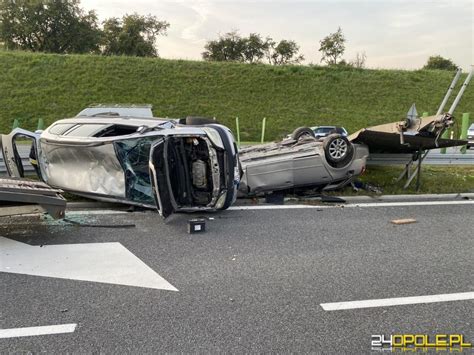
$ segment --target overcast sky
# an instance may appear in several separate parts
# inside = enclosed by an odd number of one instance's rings
[[[244,36],[254,31],[277,40],[291,39],[297,42],[308,63],[319,63],[321,58],[318,51],[320,39],[341,27],[347,39],[345,59],[352,60],[358,52],[366,51],[367,66],[373,68],[402,68],[413,69],[422,67],[430,55],[438,54],[451,59],[466,71],[474,61],[474,0],[326,0],[298,1],[282,0],[278,1],[258,0],[181,1],[121,0],[82,0],[81,4],[86,10],[95,9],[101,19],[114,16],[119,17],[126,13],[151,14],[169,22],[171,26],[166,37],[160,37],[157,42],[160,57],[167,58],[200,59],[205,42],[231,30],[238,30]]]

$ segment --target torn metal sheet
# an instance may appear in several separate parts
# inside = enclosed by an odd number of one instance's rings
[[[425,150],[465,145],[469,142],[465,140],[454,140],[441,138],[443,133],[454,125],[455,121],[453,114],[463,94],[473,75],[474,67],[473,67],[447,113],[441,113],[460,75],[460,70],[457,71],[453,81],[448,90],[440,106],[436,115],[427,117],[419,117],[414,103],[410,108],[404,120],[375,126],[362,129],[349,136],[350,142],[366,144],[369,148],[371,153],[418,153]]]
[[[0,178],[0,201],[2,205],[0,208],[0,216],[40,212],[38,205],[55,219],[64,218],[66,206],[66,200],[61,196],[62,191],[58,189],[53,189],[46,184],[41,182],[22,179],[8,179]]]

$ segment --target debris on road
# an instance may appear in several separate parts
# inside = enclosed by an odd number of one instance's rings
[[[191,234],[200,233],[205,231],[205,219],[203,218],[196,218],[188,221],[188,233]]]
[[[357,192],[362,189],[363,190],[377,194],[382,194],[383,192],[382,188],[372,184],[363,182],[359,180],[356,180],[352,182],[351,185],[354,191]]]
[[[83,227],[104,228],[134,228],[137,226],[134,224],[95,224],[83,223],[72,220],[68,218],[65,218],[64,221],[74,226]]]
[[[416,219],[408,218],[406,219],[396,219],[391,221],[392,224],[398,225],[409,224],[416,223],[417,221]]]
[[[2,203],[2,207],[0,207],[0,216],[9,216],[27,214],[41,213],[46,212],[54,218],[59,219],[65,217],[66,201],[61,195],[63,191],[58,189],[54,189],[42,182],[16,178],[0,178],[0,200]]]

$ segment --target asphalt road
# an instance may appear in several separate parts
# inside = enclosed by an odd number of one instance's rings
[[[0,339],[0,353],[21,352],[79,353],[90,352],[280,352],[368,353],[372,334],[414,333],[418,334],[461,333],[468,340],[474,340],[474,301],[470,300],[334,311],[325,311],[320,303],[469,292],[473,291],[474,205],[329,208],[257,210],[231,210],[216,214],[208,214],[207,232],[189,235],[186,226],[189,215],[175,215],[165,224],[156,214],[139,212],[116,215],[69,216],[90,224],[136,224],[135,228],[100,228],[54,225],[15,219],[1,225],[0,236],[35,245],[119,242],[179,290],[172,291],[6,273],[0,273],[0,329],[74,323],[78,325],[74,333]],[[398,218],[416,218],[417,224],[393,225],[390,221]]]

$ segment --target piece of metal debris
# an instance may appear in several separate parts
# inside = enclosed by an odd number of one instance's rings
[[[189,234],[200,233],[205,231],[205,219],[203,218],[196,218],[188,221],[188,232]]]
[[[416,223],[417,221],[416,219],[408,218],[406,219],[396,219],[391,221],[392,225],[393,224],[399,225],[406,224]]]
[[[55,219],[59,219],[64,217],[66,206],[66,200],[61,196],[62,190],[52,188],[43,182],[28,180],[20,178],[0,178],[0,212],[0,216],[8,216],[35,213],[40,213],[44,211],[48,213]]]

